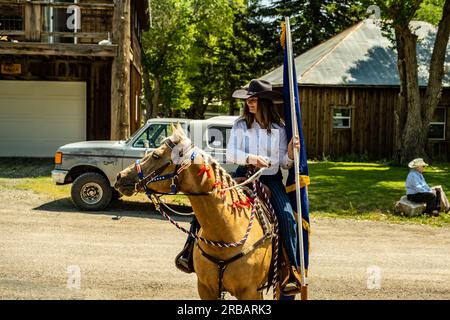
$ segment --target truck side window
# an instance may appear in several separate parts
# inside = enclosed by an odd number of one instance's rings
[[[214,125],[216,126],[212,126],[208,127],[207,131],[208,142],[207,140],[208,146],[209,148],[216,149],[226,149],[227,139],[227,131],[231,130],[231,127],[227,126],[222,126]]]

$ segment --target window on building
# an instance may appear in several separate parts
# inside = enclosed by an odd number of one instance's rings
[[[349,108],[334,107],[333,110],[333,128],[351,128],[351,116],[352,110]]]
[[[51,4],[43,8],[43,33],[42,38],[44,42],[53,43],[77,43],[78,39],[70,34],[81,31],[81,9],[75,5],[79,2],[75,0],[59,0],[57,1],[51,0],[50,3],[56,2],[61,3],[74,4],[74,6],[54,7]]]
[[[133,22],[134,32],[136,36],[139,43],[141,44],[142,42],[142,33],[140,24],[139,19],[139,15],[136,7],[134,7],[133,16]]]
[[[434,140],[445,140],[446,122],[446,108],[444,107],[437,107],[434,113],[434,115],[429,125],[429,139]]]
[[[0,31],[24,31],[24,24],[23,20],[24,12],[24,7],[21,5],[0,5]]]

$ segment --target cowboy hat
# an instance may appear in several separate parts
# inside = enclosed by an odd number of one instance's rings
[[[243,99],[247,99],[251,97],[266,98],[272,100],[283,100],[283,95],[279,92],[272,90],[272,84],[265,80],[254,79],[249,82],[248,88],[240,89],[236,90],[232,95],[233,98]]]
[[[411,168],[415,168],[423,166],[425,167],[426,166],[430,166],[427,163],[426,164],[422,158],[417,158],[415,159],[410,162],[409,161],[408,167]]]

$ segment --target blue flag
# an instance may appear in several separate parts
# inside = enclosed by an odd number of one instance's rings
[[[309,235],[310,231],[309,216],[309,205],[308,200],[307,185],[309,185],[309,174],[307,160],[307,156],[302,127],[298,89],[295,67],[295,63],[292,60],[294,91],[296,116],[300,145],[300,150],[299,163],[300,167],[301,205],[302,217],[301,221],[303,228],[303,240],[305,269],[307,273],[309,262]],[[286,41],[287,37],[283,36],[282,40],[284,44],[283,89],[284,101],[284,116],[288,141],[290,141],[293,135],[291,105],[289,84],[288,61],[288,55]],[[297,216],[297,220],[300,224],[300,219],[298,219],[297,208],[295,176],[295,167],[290,167],[286,184],[286,191],[293,209]],[[294,56],[292,53],[292,59],[294,60]]]

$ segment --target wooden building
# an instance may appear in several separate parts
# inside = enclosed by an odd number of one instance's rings
[[[395,140],[397,136],[395,121],[400,84],[397,66],[397,56],[392,44],[383,34],[375,21],[368,19],[348,29],[334,37],[302,54],[295,59],[305,140],[309,158],[321,158],[325,156],[339,157],[353,155],[367,155],[369,159],[390,159],[395,153]],[[429,154],[435,160],[450,160],[450,150],[450,58],[448,54],[446,60],[443,92],[431,126],[428,147]],[[419,37],[418,48],[419,84],[424,95],[436,29],[426,22],[415,22],[414,26]],[[261,78],[272,82],[275,87],[282,87],[283,71],[281,66]]]
[[[30,156],[43,157],[52,156],[57,147],[74,141],[121,139],[126,138],[140,127],[141,65],[141,33],[149,28],[148,0],[46,0],[42,1],[26,0],[0,0],[0,156]]]

